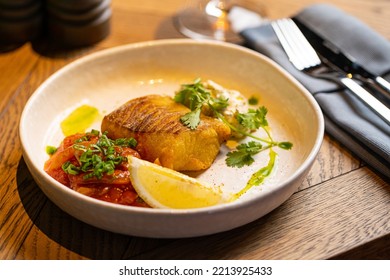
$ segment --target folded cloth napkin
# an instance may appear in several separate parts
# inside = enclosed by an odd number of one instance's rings
[[[268,23],[261,26],[243,30],[241,34],[245,40],[245,45],[271,58],[289,72],[311,92],[319,104],[324,114],[326,131],[361,159],[390,180],[390,126],[368,108],[350,92],[336,83],[330,81],[314,78],[294,68],[281,46],[272,28]],[[354,17],[333,6],[326,4],[316,4],[306,8],[294,16],[340,48],[354,57],[369,70],[378,75],[382,75],[385,79],[390,80],[390,42],[363,23]]]

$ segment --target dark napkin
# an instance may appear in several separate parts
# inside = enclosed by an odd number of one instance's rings
[[[388,179],[390,178],[390,126],[387,124],[367,107],[350,92],[339,85],[332,82],[311,77],[306,74],[295,69],[289,61],[269,23],[261,26],[244,30],[241,34],[245,40],[247,46],[271,58],[289,72],[311,92],[319,104],[324,114],[326,131],[335,138],[357,156]],[[310,27],[344,51],[350,54],[354,57],[369,70],[378,75],[382,75],[385,79],[390,80],[390,42],[356,18],[333,6],[326,4],[318,4],[307,7],[299,13],[295,17]]]

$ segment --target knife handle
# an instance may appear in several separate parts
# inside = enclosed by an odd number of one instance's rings
[[[340,79],[341,83],[343,84],[349,89],[358,97],[373,111],[379,116],[388,124],[390,125],[390,109],[388,108],[370,93],[352,79],[350,78],[345,77]]]
[[[385,90],[389,93],[390,93],[390,83],[386,80],[383,78],[379,76],[378,76],[374,79],[375,81],[381,88]]]

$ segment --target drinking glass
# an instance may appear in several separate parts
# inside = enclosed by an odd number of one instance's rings
[[[242,40],[232,26],[230,18],[231,14],[240,9],[252,15],[257,14],[261,18],[265,17],[264,8],[258,1],[250,0],[191,0],[193,1],[188,1],[187,6],[176,15],[175,20],[175,24],[178,30],[184,35],[190,38],[197,39],[211,39],[236,43],[240,42]]]

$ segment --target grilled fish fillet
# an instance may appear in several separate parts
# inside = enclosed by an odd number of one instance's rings
[[[133,137],[138,141],[137,150],[143,159],[161,164],[163,166],[179,171],[197,171],[207,169],[213,162],[219,152],[220,145],[229,138],[231,132],[229,127],[217,119],[205,116],[201,116],[201,122],[194,131],[186,127],[181,123],[180,118],[190,110],[182,104],[177,103],[170,97],[158,95],[149,95],[131,100],[104,117],[101,128],[103,132],[108,131],[107,137],[114,139],[125,137]]]

